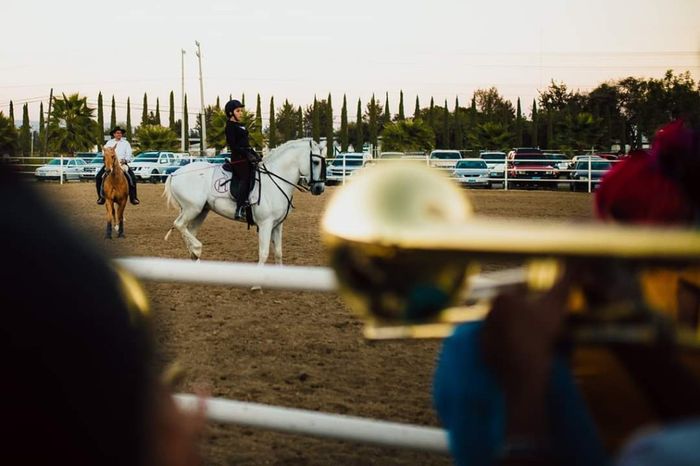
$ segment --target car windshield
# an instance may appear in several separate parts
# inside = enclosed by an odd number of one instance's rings
[[[607,170],[611,168],[610,162],[591,161],[590,165],[592,170]],[[576,170],[588,170],[589,161],[581,161],[577,163]]]
[[[435,152],[430,155],[430,158],[435,159],[460,159],[461,157],[458,153],[448,152]]]
[[[515,155],[515,158],[512,163],[516,166],[522,165],[541,166],[546,166],[550,163],[546,160],[544,155],[540,153],[520,153]]]
[[[505,160],[506,153],[482,153],[480,157],[485,160],[487,160],[492,161],[490,160],[500,161]]]
[[[61,159],[53,159],[47,164],[50,165],[61,165]],[[69,160],[64,158],[63,161],[63,165],[67,165]]]
[[[220,163],[222,164],[224,163],[226,159],[222,157],[212,157],[207,159],[207,161],[210,163],[216,164]]]
[[[344,158],[346,159],[341,158],[337,159],[339,158],[333,160],[332,165],[336,167],[342,167],[343,165],[348,166],[361,166],[363,162],[361,159],[355,158]]]
[[[105,159],[101,156],[100,156],[93,158],[90,162],[90,163],[95,164],[102,164],[104,160]]]
[[[482,160],[480,161],[462,160],[457,163],[456,168],[461,169],[459,168],[474,169],[486,169],[487,167],[486,162]]]
[[[149,152],[145,152],[136,156],[134,161],[141,162],[157,162],[158,160],[158,153]]]
[[[568,159],[569,158],[564,155],[556,154],[547,154],[546,158],[556,161],[567,161]]]

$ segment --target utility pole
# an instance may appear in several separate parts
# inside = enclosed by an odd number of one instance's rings
[[[181,152],[185,152],[185,107],[184,76],[184,58],[186,51],[183,49],[181,49],[181,105],[183,114],[181,121]]]
[[[50,93],[46,123],[45,138],[43,150],[43,156],[46,157],[48,153],[48,140],[50,124],[51,108],[52,104],[53,92],[53,88],[51,88]]]
[[[197,48],[196,54],[198,58],[199,66],[200,91],[201,107],[201,118],[200,116],[201,126],[200,155],[206,155],[206,151],[207,147],[206,142],[206,110],[204,100],[203,88],[202,65],[201,53],[200,44],[198,41],[195,41]]]

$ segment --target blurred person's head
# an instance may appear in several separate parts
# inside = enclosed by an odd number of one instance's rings
[[[162,464],[162,419],[172,417],[173,404],[155,375],[154,352],[138,285],[120,277],[93,245],[63,222],[56,211],[48,207],[30,187],[0,167],[0,243],[4,252],[0,274],[0,306],[3,311],[0,340],[0,357],[2,361],[2,418],[5,425],[0,464],[140,465]]]

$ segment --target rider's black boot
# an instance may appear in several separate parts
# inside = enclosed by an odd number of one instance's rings
[[[244,205],[239,205],[237,208],[234,220],[246,220],[246,206]]]

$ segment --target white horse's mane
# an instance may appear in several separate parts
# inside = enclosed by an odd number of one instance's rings
[[[272,162],[277,158],[278,154],[282,153],[292,146],[303,143],[309,146],[309,142],[312,142],[314,140],[311,138],[303,138],[301,139],[290,140],[275,148],[271,150],[271,152],[266,156],[264,161],[268,161]]]

